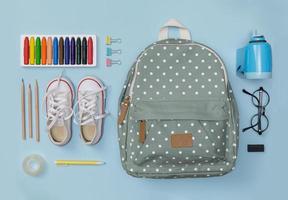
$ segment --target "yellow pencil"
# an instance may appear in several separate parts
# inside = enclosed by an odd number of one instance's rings
[[[55,164],[60,166],[61,165],[102,165],[106,163],[102,161],[92,160],[57,160],[56,159]]]

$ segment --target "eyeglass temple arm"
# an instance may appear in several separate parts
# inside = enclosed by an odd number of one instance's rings
[[[252,125],[250,126],[242,129],[242,132],[245,132],[250,129],[253,128],[258,125],[258,123],[254,125]],[[263,132],[260,128],[257,132],[260,136]]]
[[[254,125],[247,127],[242,129],[242,132],[245,132],[250,129],[256,126]]]
[[[259,101],[258,97],[257,97],[253,94],[244,89],[242,90],[243,92],[244,93],[251,96],[256,99],[259,104]]]
[[[259,102],[258,98],[253,94],[244,89],[242,89],[242,92],[253,97],[254,98]],[[248,127],[242,129],[242,132],[244,132],[256,126],[257,125],[252,125]]]

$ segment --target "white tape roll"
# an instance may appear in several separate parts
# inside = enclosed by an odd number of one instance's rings
[[[26,157],[23,161],[23,169],[25,173],[31,176],[37,176],[41,174],[44,171],[45,161],[40,155],[33,154],[35,155],[30,155]]]

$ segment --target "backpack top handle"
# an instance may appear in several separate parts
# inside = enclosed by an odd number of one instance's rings
[[[182,39],[191,40],[191,36],[190,31],[177,20],[175,19],[169,19],[160,30],[159,33],[158,40],[164,40],[169,38],[168,31],[169,33],[169,28],[173,27],[178,29],[179,31],[180,39]]]

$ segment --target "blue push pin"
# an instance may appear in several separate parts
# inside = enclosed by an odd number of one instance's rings
[[[113,50],[112,48],[108,47],[107,46],[106,53],[107,56],[112,56],[114,54],[121,54],[121,50]]]

